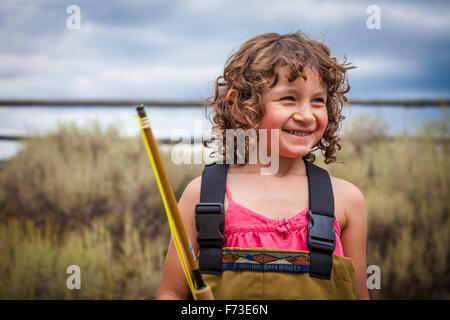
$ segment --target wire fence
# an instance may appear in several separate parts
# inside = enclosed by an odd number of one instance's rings
[[[0,107],[9,107],[13,106],[22,107],[40,107],[44,106],[49,107],[77,107],[81,106],[92,107],[105,106],[112,107],[135,106],[142,104],[146,106],[153,107],[203,107],[205,104],[205,100],[103,100],[97,99],[99,100],[0,100]],[[349,104],[364,106],[379,107],[386,106],[424,108],[425,107],[448,107],[450,104],[450,99],[446,98],[436,98],[434,99],[363,99],[349,99]]]
[[[162,107],[166,108],[176,107],[180,108],[187,107],[205,107],[205,100],[102,100],[98,99],[94,100],[38,100],[34,99],[32,100],[0,100],[0,108],[13,107],[23,108],[34,107],[38,108],[47,107],[61,107],[65,108],[80,107],[91,107],[95,108],[102,107],[110,107],[115,108],[119,107],[136,106],[143,104],[147,107]],[[410,108],[437,108],[442,107],[446,108],[450,106],[450,99],[444,98],[437,98],[433,99],[378,99],[374,100],[366,99],[349,99],[348,105],[357,105],[363,107],[387,107]],[[29,136],[0,135],[0,141],[17,141],[33,138]],[[164,137],[156,139],[159,143],[171,145],[175,144],[184,143],[172,139],[168,137]],[[197,143],[202,141],[193,141]],[[447,139],[443,142],[447,143]]]

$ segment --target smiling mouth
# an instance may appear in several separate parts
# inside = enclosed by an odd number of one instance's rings
[[[283,131],[289,133],[289,134],[301,137],[307,136],[312,132],[303,132],[295,131],[287,130],[283,129]]]

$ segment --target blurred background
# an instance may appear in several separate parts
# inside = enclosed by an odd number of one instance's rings
[[[203,163],[176,164],[171,154],[183,134],[199,142],[210,135],[211,124],[199,102],[214,94],[214,80],[222,74],[226,59],[247,39],[268,32],[288,33],[300,30],[317,40],[324,40],[340,62],[345,57],[358,68],[348,71],[351,103],[345,107],[342,131],[343,149],[337,154],[338,163],[325,166],[320,155],[317,162],[333,175],[351,181],[365,194],[368,218],[367,264],[380,267],[381,286],[369,290],[372,299],[450,299],[449,135],[450,67],[450,5],[448,1],[158,1],[32,1],[6,0],[0,2],[0,182],[0,299],[153,299],[158,285],[170,234],[162,202],[140,134],[134,106],[145,102],[177,201],[187,184],[201,173],[210,153],[198,144],[186,145],[184,150],[202,154]],[[68,290],[66,267],[77,264],[81,270],[81,290]]]

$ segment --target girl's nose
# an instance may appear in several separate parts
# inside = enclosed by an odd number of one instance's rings
[[[314,122],[315,121],[315,117],[314,115],[308,107],[305,107],[298,111],[293,115],[294,120],[299,121],[306,123]]]

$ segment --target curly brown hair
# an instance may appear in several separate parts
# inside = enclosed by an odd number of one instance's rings
[[[346,75],[346,71],[355,67],[346,62],[346,56],[341,64],[335,58],[330,56],[330,49],[322,42],[313,40],[301,31],[281,35],[276,33],[268,33],[262,34],[248,40],[233,54],[228,58],[223,74],[215,80],[215,95],[206,99],[204,104],[206,116],[208,107],[212,106],[214,117],[212,121],[214,131],[222,142],[211,154],[221,153],[222,158],[226,159],[226,129],[241,129],[245,132],[250,128],[257,130],[264,115],[264,110],[262,103],[264,89],[274,87],[278,80],[278,68],[286,65],[290,66],[291,72],[288,81],[292,82],[299,76],[307,80],[304,70],[308,66],[316,69],[327,88],[327,104],[328,122],[327,127],[321,139],[304,158],[314,162],[316,157],[313,152],[320,149],[324,157],[324,162],[328,164],[336,161],[336,152],[341,149],[338,134],[342,120],[346,119],[341,113],[344,105],[348,100],[345,95],[350,89]],[[233,102],[229,102],[226,97],[228,90],[233,88],[238,92]],[[233,103],[232,108],[236,115],[245,120],[240,122],[232,115],[226,104]],[[218,138],[213,136],[203,142],[206,148]],[[248,163],[249,142],[246,141],[245,150],[245,163]],[[234,152],[236,160],[236,144],[234,144]]]

